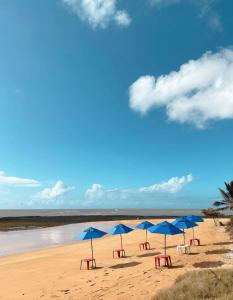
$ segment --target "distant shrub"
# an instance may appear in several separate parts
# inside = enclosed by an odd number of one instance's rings
[[[223,217],[223,214],[219,211],[215,209],[211,208],[207,208],[209,209],[203,209],[202,212],[206,217],[211,218],[213,219],[214,223],[216,226],[219,225],[219,221],[218,218]]]
[[[203,300],[201,299],[210,300],[233,300],[233,270],[229,269],[207,269],[209,270],[195,271],[189,272],[183,275],[178,277],[174,285],[170,288],[163,290],[156,295],[152,300]]]
[[[227,224],[226,229],[226,231],[229,235],[232,240],[233,236],[233,218],[232,216]]]

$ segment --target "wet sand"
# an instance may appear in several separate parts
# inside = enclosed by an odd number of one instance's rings
[[[112,250],[120,246],[120,236],[107,236],[94,242],[94,253],[97,263],[97,270],[79,270],[80,259],[90,256],[90,241],[55,248],[0,258],[0,299],[8,300],[15,300],[26,299],[30,300],[39,299],[105,299],[118,300],[131,299],[151,299],[157,291],[172,284],[177,276],[191,270],[209,267],[227,267],[231,266],[225,256],[233,245],[224,231],[224,227],[216,227],[212,220],[207,220],[195,229],[196,236],[201,239],[202,247],[193,246],[191,255],[177,255],[176,250],[176,245],[182,243],[182,235],[172,236],[167,236],[168,252],[172,257],[173,269],[154,269],[154,255],[163,252],[163,236],[149,233],[148,238],[153,249],[149,251],[139,251],[138,243],[144,240],[145,232],[137,230],[123,236],[123,241],[126,252],[126,258],[118,259],[112,259]],[[188,230],[186,235],[188,239],[192,237],[192,230]],[[139,222],[130,220],[123,223],[130,224]]]

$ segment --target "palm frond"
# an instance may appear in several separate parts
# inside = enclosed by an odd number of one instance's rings
[[[225,181],[225,184],[228,196],[231,196],[229,197],[233,198],[233,181],[229,182],[231,183],[226,183]]]
[[[232,199],[227,192],[226,193],[223,189],[219,188],[219,190],[223,197],[226,202],[228,202]]]
[[[225,201],[221,200],[222,201],[215,201],[213,204],[213,206],[220,207],[218,206],[226,205]]]
[[[228,183],[226,182],[224,182],[226,189],[226,190],[219,188],[219,192],[220,192],[223,198],[223,199],[216,201],[212,204],[216,207],[218,207],[217,211],[228,209],[233,210],[233,181],[232,181]]]
[[[222,211],[230,208],[228,207],[230,206],[224,206],[222,207],[214,209],[218,212],[221,211]]]

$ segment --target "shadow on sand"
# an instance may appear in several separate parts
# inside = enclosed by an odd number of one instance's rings
[[[213,245],[221,245],[219,246],[224,245],[233,245],[233,242],[229,241],[230,242],[223,242],[213,243]]]
[[[207,251],[204,253],[208,255],[213,254],[224,254],[229,253],[230,250],[228,249],[218,249],[214,250]]]
[[[158,255],[161,253],[159,252],[151,252],[143,254],[136,256],[139,257],[148,257]]]
[[[93,270],[91,271],[97,270],[105,268],[101,266],[97,266],[93,268],[91,266],[89,270]],[[87,270],[87,268],[82,268],[82,270]]]
[[[176,245],[172,245],[170,246],[166,246],[167,249],[176,248],[178,246]]]
[[[198,268],[208,268],[219,267],[223,265],[224,263],[221,261],[204,261],[199,263],[195,263],[194,262],[193,267]]]
[[[133,267],[138,265],[142,263],[140,262],[139,262],[133,261],[135,262],[123,263],[111,266],[109,267],[112,269],[117,269],[122,268]]]
[[[113,259],[117,259],[115,260],[120,259],[126,258],[130,258],[133,257],[128,255],[122,256],[119,258],[116,254]]]
[[[185,266],[181,264],[182,265],[174,265],[170,268],[172,269],[176,269],[183,268]]]

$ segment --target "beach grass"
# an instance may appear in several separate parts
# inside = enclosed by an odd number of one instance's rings
[[[207,300],[228,300],[233,299],[233,269],[207,269],[209,270],[193,271],[189,272],[182,275],[178,277],[174,285],[170,288],[160,291],[152,300],[188,300],[200,300],[204,299]]]
[[[232,240],[233,236],[233,218],[232,216],[226,226],[226,231],[229,235]]]

